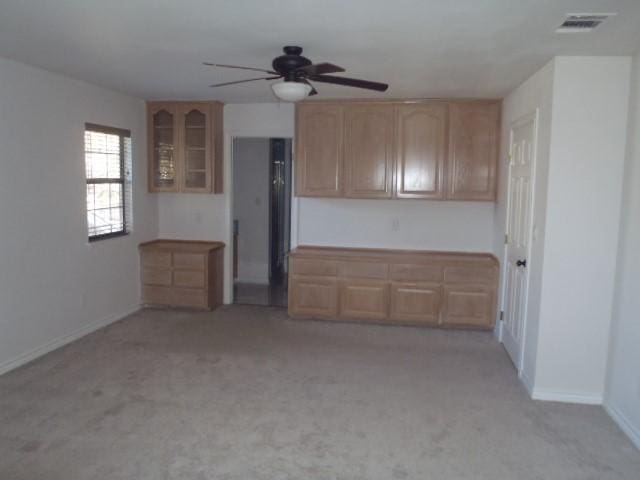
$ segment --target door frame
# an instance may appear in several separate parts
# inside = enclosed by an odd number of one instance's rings
[[[225,229],[224,236],[226,246],[224,256],[224,278],[223,282],[224,288],[223,303],[227,305],[233,304],[233,289],[234,285],[233,270],[233,214],[234,210],[233,199],[234,194],[233,181],[234,156],[233,147],[235,138],[284,138],[291,139],[291,185],[295,185],[295,135],[293,131],[283,128],[266,128],[233,129],[225,131],[223,155],[224,161],[224,191],[221,198],[224,203]],[[291,250],[298,245],[298,197],[296,197],[293,188],[291,189],[290,226],[289,237]]]
[[[518,361],[513,363],[520,378],[522,376],[527,332],[528,310],[533,244],[534,221],[536,200],[537,168],[539,123],[539,107],[515,119],[509,126],[508,156],[509,162],[507,176],[506,203],[504,233],[506,239],[508,227],[509,211],[511,207],[510,189],[511,181],[511,153],[515,129],[533,120],[533,151],[531,165],[531,174],[530,178],[531,186],[530,222],[528,230],[528,237],[526,279],[526,290],[523,311],[521,344]],[[501,303],[500,308],[501,314],[499,339],[504,346],[504,320],[501,313],[505,311],[507,288],[507,279],[506,275],[508,258],[508,248],[507,243],[503,242],[501,273],[502,280],[501,291]]]

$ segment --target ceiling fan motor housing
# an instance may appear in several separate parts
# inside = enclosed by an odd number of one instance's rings
[[[285,46],[283,50],[285,54],[273,59],[272,66],[274,70],[284,76],[285,81],[296,81],[301,77],[300,72],[296,73],[296,69],[313,64],[310,60],[301,55],[303,48],[296,46]]]

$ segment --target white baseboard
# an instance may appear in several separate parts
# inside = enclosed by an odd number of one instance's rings
[[[594,405],[600,405],[603,403],[603,399],[602,395],[594,395],[582,394],[558,391],[543,390],[534,388],[531,395],[534,400],[552,401],[557,402]]]
[[[534,385],[532,380],[522,371],[520,375],[520,380],[521,380],[530,396],[533,398],[534,390]]]
[[[640,426],[635,426],[616,406],[605,400],[603,407],[615,422],[630,439],[635,446],[640,450]]]
[[[54,339],[36,348],[26,352],[4,362],[0,363],[0,375],[4,374],[54,350],[74,341],[93,332],[125,317],[139,310],[139,304],[129,308],[125,312],[110,316],[88,324],[70,333]]]

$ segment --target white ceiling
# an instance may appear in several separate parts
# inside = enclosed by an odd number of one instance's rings
[[[0,55],[147,99],[217,99],[227,102],[269,102],[275,100],[266,81],[209,89],[208,84],[252,77],[253,73],[202,66],[203,61],[267,68],[285,44],[304,46],[304,54],[315,62],[328,61],[346,68],[346,76],[390,83],[390,89],[384,94],[351,88],[316,84],[321,98],[342,97],[502,97],[556,54],[581,55],[628,55],[640,49],[640,0],[180,0],[0,0]],[[571,35],[554,33],[566,13],[618,12],[592,33]]]

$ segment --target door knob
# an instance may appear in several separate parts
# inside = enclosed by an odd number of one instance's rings
[[[517,260],[516,262],[516,266],[521,267],[519,266],[526,267],[526,259],[524,260]]]

